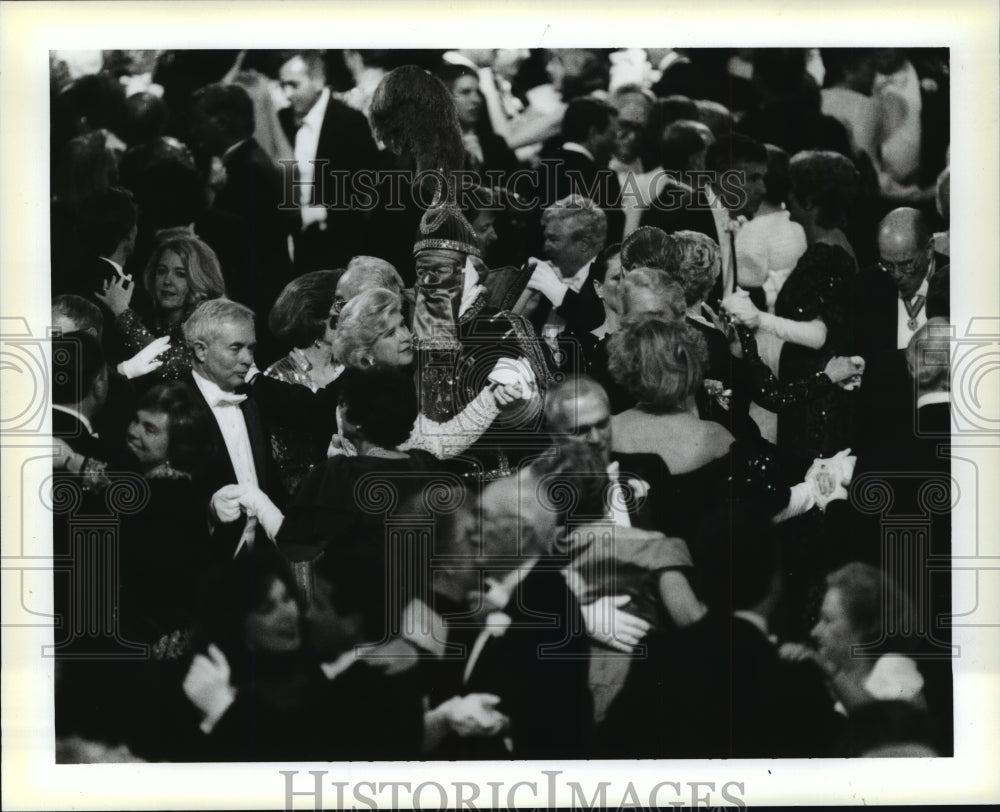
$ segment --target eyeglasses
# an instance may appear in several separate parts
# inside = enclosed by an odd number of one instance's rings
[[[593,430],[604,431],[609,427],[611,419],[610,415],[603,419],[594,423],[588,424],[580,424],[570,429],[568,433],[579,438],[586,438]]]
[[[882,271],[895,277],[902,276],[911,276],[924,271],[926,269],[922,267],[918,267],[918,264],[923,257],[926,249],[924,249],[908,260],[901,262],[892,262],[882,259],[878,262],[878,266]]]

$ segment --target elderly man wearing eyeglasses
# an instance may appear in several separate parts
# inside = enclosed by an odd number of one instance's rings
[[[857,275],[855,287],[853,353],[866,359],[866,381],[871,383],[862,410],[866,417],[863,423],[877,440],[876,426],[912,425],[913,404],[912,385],[907,375],[903,352],[912,337],[932,316],[948,317],[948,258],[934,251],[932,230],[923,213],[915,209],[904,207],[892,211],[880,222],[877,234],[880,262]],[[857,452],[866,445],[863,437],[853,448]]]

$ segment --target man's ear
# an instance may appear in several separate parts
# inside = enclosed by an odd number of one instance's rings
[[[200,363],[204,363],[207,355],[207,345],[203,340],[196,339],[191,344],[191,348],[196,360]]]
[[[104,365],[94,379],[92,386],[92,392],[96,400],[100,403],[106,399],[108,388],[109,377],[108,366]]]
[[[603,283],[596,279],[594,279],[593,284],[595,291],[598,297],[603,300],[602,291],[603,287]]]

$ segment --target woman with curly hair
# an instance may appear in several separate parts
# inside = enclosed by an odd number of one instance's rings
[[[793,220],[803,226],[809,246],[778,291],[771,312],[758,310],[743,290],[726,298],[723,306],[737,322],[755,331],[762,355],[783,382],[810,377],[820,370],[846,344],[849,322],[848,304],[849,288],[856,269],[855,255],[843,231],[850,205],[858,191],[858,173],[849,159],[835,152],[808,151],[795,154],[790,163],[791,190],[787,204]],[[783,410],[778,418],[777,441],[782,451],[803,467],[816,456],[826,456],[848,445],[852,420],[851,395],[841,390],[830,390],[824,397],[813,399],[797,408]]]
[[[190,352],[183,337],[182,325],[200,302],[225,296],[225,284],[217,256],[207,244],[186,231],[173,230],[165,233],[153,251],[143,273],[143,285],[152,303],[151,317],[146,320],[130,307],[134,285],[119,278],[107,283],[103,291],[94,293],[96,297],[105,303],[115,316],[115,328],[120,332],[129,351],[135,353],[159,337],[170,336],[170,347],[160,356],[162,364],[150,377],[155,380],[180,380],[191,368]]]
[[[731,528],[718,526],[717,516],[730,516],[735,503],[761,518],[779,522],[811,507],[808,495],[812,486],[804,483],[791,488],[772,446],[764,440],[736,440],[728,429],[699,415],[697,396],[702,389],[707,352],[703,337],[682,320],[657,312],[628,317],[609,343],[610,374],[633,396],[637,406],[612,417],[613,451],[621,453],[657,453],[671,471],[666,493],[672,525],[665,531],[688,540],[698,567],[700,554],[707,570],[720,566],[719,552],[726,544]],[[711,578],[712,586],[719,588],[716,577]]]

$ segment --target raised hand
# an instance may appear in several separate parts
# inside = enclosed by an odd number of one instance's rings
[[[156,339],[146,346],[132,357],[118,364],[118,370],[125,378],[134,379],[148,374],[159,368],[163,362],[159,357],[170,348],[170,336],[163,336]]]
[[[233,701],[236,693],[230,684],[230,668],[225,656],[213,643],[208,648],[208,656],[201,654],[195,656],[183,683],[183,690],[188,699],[209,719],[218,719]]]
[[[112,279],[107,280],[104,284],[101,292],[94,292],[94,296],[108,307],[116,317],[128,309],[134,290],[134,286],[131,276],[116,276]]]
[[[860,386],[862,377],[865,367],[865,360],[859,356],[850,357],[836,357],[830,360],[824,369],[824,373],[829,377],[832,382],[850,391]]]

